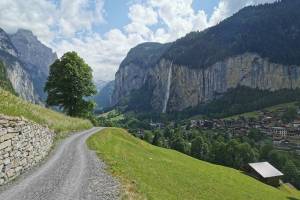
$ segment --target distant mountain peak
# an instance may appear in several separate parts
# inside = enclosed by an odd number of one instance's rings
[[[12,43],[10,39],[8,34],[2,29],[0,27],[0,50],[1,50],[11,55],[15,56],[17,55],[17,51],[13,44]]]
[[[57,55],[53,52],[51,48],[48,47],[40,41],[36,35],[34,35],[32,31],[24,29],[20,29],[15,33],[10,35],[10,39],[14,46],[17,50],[18,54],[18,58],[25,64],[24,66],[26,70],[31,74],[35,87],[39,95],[43,99],[45,99],[45,94],[43,90],[44,85],[47,79],[49,72],[49,66],[57,59]]]
[[[37,38],[33,33],[31,30],[23,29],[18,29],[16,33],[14,34],[21,34],[34,37]]]
[[[22,61],[39,68],[45,73],[48,73],[48,69],[51,64],[57,59],[57,55],[52,50],[52,49],[43,44],[32,32],[32,31],[24,29],[19,29],[15,34],[11,34],[10,37],[13,44],[16,48],[18,52],[19,56]]]

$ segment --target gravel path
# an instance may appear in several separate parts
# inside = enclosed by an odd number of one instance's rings
[[[0,199],[3,200],[110,200],[119,199],[119,183],[105,171],[105,165],[102,161],[98,159],[94,152],[89,151],[85,142],[88,137],[102,128],[94,128],[87,131],[76,134],[70,137],[60,144],[48,161],[35,171],[20,179],[0,192]]]

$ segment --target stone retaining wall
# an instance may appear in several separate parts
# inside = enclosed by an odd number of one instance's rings
[[[54,137],[54,132],[46,127],[42,126],[30,121],[23,118],[13,117],[9,117],[0,115],[0,185],[2,185],[13,179],[22,173],[36,165],[48,154],[52,146]]]

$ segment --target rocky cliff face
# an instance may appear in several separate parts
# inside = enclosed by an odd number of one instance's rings
[[[31,31],[25,30],[19,30],[14,34],[8,35],[4,30],[0,29],[0,59],[4,64],[6,68],[7,73],[7,77],[10,81],[15,91],[24,99],[31,102],[36,103],[40,103],[45,100],[46,96],[43,90],[46,81],[49,73],[49,67],[57,58],[56,54],[52,52],[52,50],[44,45],[33,35]]]
[[[10,81],[16,93],[26,100],[33,103],[40,103],[39,97],[38,96],[35,91],[33,83],[30,76],[23,68],[21,63],[16,60],[12,62],[8,62],[4,57],[3,59],[6,64],[7,73],[7,77]]]
[[[14,34],[10,35],[10,40],[11,38],[12,43],[16,49],[18,54],[18,58],[23,62],[27,72],[31,75],[35,88],[38,94],[43,101],[47,97],[43,90],[46,81],[49,74],[49,66],[57,59],[57,55],[49,48],[40,42],[36,36],[30,31],[21,29]]]
[[[0,27],[0,50],[1,50],[8,53],[9,54],[13,56],[17,56],[17,52],[15,47],[13,45],[10,39],[8,34],[6,34],[6,32],[2,29]]]
[[[264,59],[255,54],[245,54],[226,59],[202,70],[187,68],[189,67],[175,65],[167,61],[163,61],[153,69],[153,71],[149,73],[153,80],[161,81],[161,84],[155,84],[154,90],[153,94],[161,94],[167,93],[168,88],[166,79],[168,80],[166,67],[172,69],[172,75],[170,87],[170,96],[161,100],[155,96],[161,96],[159,95],[154,95],[154,97],[151,103],[156,110],[162,110],[163,101],[165,101],[168,97],[167,105],[168,111],[182,110],[189,107],[193,107],[211,100],[226,92],[229,88],[235,88],[239,85],[265,90],[294,89],[300,86],[300,67],[294,66],[288,66],[269,62],[268,59]],[[161,74],[161,77],[157,78],[157,74]]]
[[[40,71],[45,74],[48,74],[49,70],[49,66],[57,59],[57,55],[48,47],[41,43],[38,39],[31,31],[22,29],[20,29],[14,34],[10,35],[10,38],[12,42],[18,53],[18,57],[24,62],[36,68]]]
[[[177,65],[167,60],[161,60],[156,66],[143,70],[137,66],[128,65],[120,69],[116,75],[116,85],[113,98],[118,102],[123,97],[130,94],[130,91],[140,89],[147,82],[152,91],[151,105],[154,110],[159,112],[170,111],[179,111],[189,107],[193,107],[211,100],[226,92],[228,89],[237,87],[239,85],[266,90],[293,89],[300,87],[300,66],[289,66],[273,63],[268,60],[262,58],[256,54],[247,53],[245,54],[229,58],[204,69],[195,69],[184,66]]]
[[[109,82],[105,82],[105,84],[100,87],[99,88],[99,84],[97,84],[97,88],[98,94],[94,96],[94,99],[97,105],[97,109],[102,109],[107,108],[111,106],[111,101],[112,93],[114,89],[115,81],[111,81]]]
[[[116,104],[124,97],[130,95],[131,91],[139,89],[142,87],[146,80],[145,80],[147,72],[151,67],[157,63],[159,59],[169,46],[169,44],[165,44],[165,45],[157,43],[145,43],[140,45],[130,50],[127,56],[121,64],[119,69],[116,74],[115,85],[114,91],[112,97],[112,104]]]
[[[11,83],[15,91],[24,99],[28,101],[33,102],[35,103],[39,101],[38,99],[39,99],[34,89],[33,83],[31,77],[25,69],[24,64],[17,57],[17,52],[8,35],[1,28],[0,31],[0,60],[2,61],[6,68],[7,77]]]

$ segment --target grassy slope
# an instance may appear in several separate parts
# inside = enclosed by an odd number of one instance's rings
[[[122,129],[110,128],[103,131],[90,137],[87,142],[90,148],[96,151],[100,157],[104,159],[111,168],[113,174],[120,177],[126,183],[135,183],[138,191],[142,196],[148,199],[159,199],[163,200],[174,199],[178,199],[182,200],[186,199],[217,200],[221,199],[224,200],[255,200],[265,200],[300,199],[300,195],[294,194],[284,192],[266,185],[233,169],[212,164],[194,159],[190,157],[172,150],[165,149],[153,146],[135,138]],[[295,198],[288,198],[292,196]]]
[[[117,122],[124,119],[125,118],[124,114],[119,113],[115,110],[111,110],[113,111],[110,111],[106,113],[101,114],[100,117],[104,117],[109,119],[113,122]],[[109,116],[111,115],[115,117],[110,118]]]
[[[293,106],[295,106],[296,102],[290,102],[292,103],[287,103],[281,104],[263,109],[261,110],[265,110],[271,112],[275,112],[279,109],[282,109],[287,108]],[[240,117],[241,116],[248,118],[257,118],[259,115],[259,111],[252,111],[254,112],[250,112],[241,114],[228,117],[224,118],[227,119],[236,119]]]
[[[284,184],[280,186],[280,190],[285,192],[291,195],[292,196],[294,196],[299,197],[300,195],[300,191],[299,191],[295,188],[292,187],[294,186],[289,186],[288,184]]]
[[[68,117],[64,115],[59,113],[42,107],[37,105],[34,105],[25,101],[24,101],[8,92],[4,91],[5,90],[0,89],[0,114],[12,116],[22,116],[39,124],[46,125],[53,130],[58,133],[66,132],[75,131],[91,128],[92,126],[91,122],[87,120],[83,120],[81,119]]]

